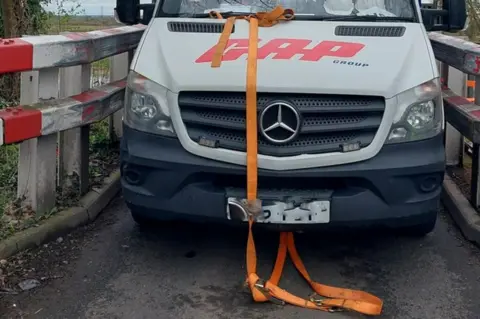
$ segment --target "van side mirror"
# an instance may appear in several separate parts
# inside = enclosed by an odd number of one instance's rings
[[[139,23],[146,25],[148,25],[153,16],[154,11],[155,7],[155,4],[148,3],[150,4],[141,4],[138,6],[140,13],[140,18]]]
[[[423,22],[427,31],[439,31],[456,32],[464,29],[467,17],[466,4],[466,0],[443,0],[443,9],[437,9],[423,8],[421,9]]]
[[[115,16],[116,20],[121,23],[128,25],[131,25],[140,23],[146,25],[148,24],[153,16],[155,5],[154,3],[140,4],[140,0],[116,0]]]

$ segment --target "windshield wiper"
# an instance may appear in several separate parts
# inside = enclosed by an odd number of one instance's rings
[[[414,18],[404,17],[381,16],[375,15],[352,15],[330,16],[319,16],[312,14],[296,14],[294,17],[295,20],[310,20],[333,21],[396,21],[415,22]],[[207,13],[196,13],[192,14],[179,14],[171,15],[172,17],[191,18],[209,18],[211,14]],[[252,13],[229,11],[224,12],[218,12],[225,18],[236,16],[242,16],[256,13]]]
[[[373,15],[347,15],[343,16],[332,16],[324,17],[326,16],[318,17],[313,18],[315,19],[329,21],[397,21],[414,22],[414,18],[402,17],[383,16]]]
[[[227,11],[225,12],[218,12],[222,17],[226,18],[234,16],[242,16],[252,14],[254,13],[237,12],[231,11]],[[178,17],[195,18],[206,18],[210,17],[210,14],[208,13],[194,13],[196,14],[192,14],[178,15]]]

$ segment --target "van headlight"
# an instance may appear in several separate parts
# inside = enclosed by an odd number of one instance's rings
[[[443,103],[439,79],[434,79],[401,93],[396,96],[397,102],[397,111],[395,115],[390,133],[386,142],[386,144],[416,141],[431,138],[442,132],[444,128],[444,124]]]
[[[171,120],[167,100],[167,94],[168,90],[164,87],[130,70],[127,82],[125,101],[125,115],[124,120],[127,125],[134,129],[154,134],[159,134],[169,136],[176,136]]]

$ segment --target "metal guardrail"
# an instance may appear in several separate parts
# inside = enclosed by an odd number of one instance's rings
[[[38,213],[43,213],[54,207],[56,186],[61,186],[66,175],[77,173],[80,179],[80,193],[88,190],[88,125],[114,114],[117,124],[114,128],[119,131],[120,113],[123,103],[124,79],[127,74],[129,62],[145,28],[142,24],[97,31],[59,35],[0,40],[0,59],[10,62],[0,65],[0,73],[22,72],[21,102],[23,106],[0,111],[0,145],[20,142],[20,157],[17,195],[26,199]],[[480,95],[480,82],[477,78],[480,74],[480,46],[461,39],[437,33],[429,34],[436,59],[442,63],[441,71],[445,86],[443,91],[446,118],[453,128],[447,130],[447,135],[457,132],[461,144],[461,134],[473,142],[473,175],[471,203],[477,208],[480,202],[478,173],[480,136]],[[476,105],[448,88],[448,71],[451,66],[476,78],[475,96]],[[112,83],[92,90],[89,82],[90,62],[112,56],[111,77]],[[446,153],[461,147],[449,144]],[[57,146],[60,151],[57,159]]]
[[[0,73],[21,72],[21,106],[0,110],[0,144],[20,143],[17,196],[24,199],[39,214],[47,212],[55,206],[57,186],[62,186],[74,175],[78,176],[80,186],[78,191],[82,194],[89,190],[89,124],[111,117],[111,139],[115,138],[114,132],[121,134],[121,112],[124,102],[125,79],[131,59],[145,29],[145,25],[135,25],[95,31],[0,40],[0,59],[9,63],[0,63]],[[90,88],[91,62],[110,57],[110,83],[93,89]]]
[[[480,178],[479,174],[480,162],[480,45],[468,41],[463,39],[438,33],[430,33],[429,36],[436,59],[441,62],[441,74],[444,86],[443,92],[444,98],[444,104],[446,120],[453,128],[447,127],[446,134],[446,148],[447,156],[450,160],[450,164],[457,165],[461,165],[464,150],[463,145],[464,141],[464,137],[471,141],[472,159],[471,185],[470,196],[469,200],[473,207],[480,208]],[[449,80],[449,71],[450,67],[457,69],[468,75],[467,79],[475,81],[474,98],[474,102],[465,97],[458,95],[448,88]],[[468,88],[465,93],[468,97]]]
[[[29,36],[20,38],[10,39],[0,39],[0,61],[8,61],[8,63],[0,63],[0,74],[14,72],[37,70],[48,68],[57,68],[90,63],[107,57],[131,50],[136,48],[145,29],[145,25],[134,25],[88,32],[78,32],[60,35]]]
[[[118,111],[123,107],[126,81],[121,80],[66,98],[46,101],[31,105],[5,109],[0,112],[0,116],[3,121],[3,143],[9,144],[56,133],[97,122]]]
[[[465,40],[457,37],[450,36],[435,32],[431,32],[429,36],[436,59],[467,74],[476,75],[480,74],[480,45]]]

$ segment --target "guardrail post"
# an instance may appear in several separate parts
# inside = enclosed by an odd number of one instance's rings
[[[43,136],[25,141],[20,144],[18,171],[17,197],[25,199],[25,203],[31,205],[33,210],[39,215],[46,213],[55,207],[56,199],[56,156],[57,138],[55,134]],[[34,103],[40,100],[47,100],[58,97],[58,68],[50,68],[38,71],[24,72],[21,75],[21,94],[20,101],[21,105]]]
[[[127,77],[130,65],[133,58],[133,50],[127,52],[110,57],[110,81],[115,81],[120,80]],[[116,140],[122,136],[122,123],[123,109],[109,117],[109,122],[110,140],[112,141]]]
[[[465,97],[466,95],[468,101],[472,103],[475,103],[475,85],[476,81],[475,80],[475,76],[468,74],[467,73],[466,84],[466,90]],[[472,152],[471,145],[472,145],[471,141],[464,137],[462,143],[462,148],[461,153],[460,164],[463,168],[463,160],[465,157],[465,152]]]
[[[466,94],[467,98],[470,102],[474,102],[475,100],[474,91],[475,93],[475,87],[476,83],[475,78],[473,75],[467,75],[467,80],[466,87],[467,85]]]
[[[472,157],[471,180],[471,196],[470,201],[474,208],[479,208],[480,204],[480,180],[479,176],[480,160],[480,144],[476,143],[473,143],[472,148]],[[480,76],[475,76],[475,103],[480,106]]]
[[[89,188],[89,139],[90,125],[80,127],[59,133],[59,159],[58,163],[59,185],[61,186],[70,185],[67,177],[71,177],[74,173],[78,175],[79,181],[79,191],[81,195],[87,192]],[[84,65],[69,67],[61,69],[60,93],[61,97],[67,97],[78,94],[87,90],[90,88],[91,68],[91,64],[84,64]]]
[[[460,163],[462,148],[463,141],[462,140],[462,136],[452,125],[447,122],[446,127],[445,133],[446,135],[445,139],[446,155],[446,162],[447,166],[458,166]],[[446,86],[450,87],[450,83],[454,84],[453,83],[455,79],[450,78],[450,67],[445,63],[441,63],[441,78],[443,82]],[[458,94],[462,94],[462,92],[458,92],[459,88],[452,88],[453,91]]]

